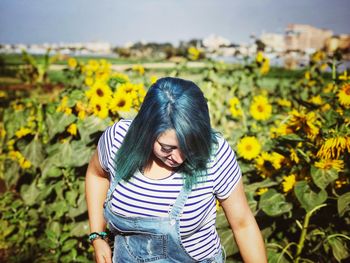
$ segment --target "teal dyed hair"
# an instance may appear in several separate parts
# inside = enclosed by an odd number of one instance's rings
[[[120,149],[118,150],[116,158],[117,179],[129,180],[132,175],[139,169],[145,167],[152,153],[154,143],[157,138],[168,129],[174,129],[176,133],[180,149],[186,158],[180,169],[185,176],[185,182],[187,187],[192,187],[192,185],[198,182],[201,177],[207,174],[207,163],[213,148],[213,145],[217,143],[215,134],[212,130],[210,123],[210,119],[206,100],[200,88],[194,83],[190,81],[177,78],[166,77],[160,79],[150,87],[146,95],[143,103],[137,115],[131,124]]]

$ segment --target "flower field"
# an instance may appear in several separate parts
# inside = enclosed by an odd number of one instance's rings
[[[51,63],[57,58],[47,56],[45,65],[38,65],[29,58],[28,65],[21,73],[23,82],[30,83],[31,91],[0,90],[0,139],[2,145],[0,155],[0,262],[92,262],[92,249],[87,241],[88,227],[84,190],[84,178],[88,161],[96,146],[99,137],[105,128],[121,118],[132,118],[138,110],[150,85],[160,77],[168,75],[186,78],[194,81],[203,91],[208,101],[213,127],[222,133],[236,152],[243,174],[247,198],[264,236],[270,262],[345,262],[350,256],[350,77],[347,72],[337,72],[337,67],[340,62],[318,50],[310,59],[310,63],[301,74],[287,78],[279,77],[269,78],[270,68],[269,61],[261,51],[257,53],[254,61],[240,65],[209,61],[200,70],[187,67],[187,61],[179,62],[173,69],[151,70],[137,64],[122,73],[114,70],[107,60],[91,60],[85,62],[72,58],[67,59],[65,69],[61,72],[64,76],[59,88],[40,92],[51,81],[47,74]],[[217,227],[227,253],[227,262],[242,262],[222,210],[218,205]],[[191,50],[189,59],[198,59],[198,54]]]

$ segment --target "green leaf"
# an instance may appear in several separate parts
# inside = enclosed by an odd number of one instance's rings
[[[68,191],[66,194],[66,199],[71,206],[76,206],[76,200],[78,196],[78,193],[75,191]]]
[[[346,246],[341,238],[337,237],[332,237],[334,238],[330,238],[328,241],[331,246],[333,254],[337,261],[339,262],[344,259],[348,258],[350,256],[348,248]]]
[[[70,144],[72,149],[71,155],[72,153],[72,158],[70,159],[65,158],[62,156],[64,160],[68,161],[68,164],[72,167],[80,167],[88,163],[95,149],[90,147],[88,147],[81,141],[74,141]],[[80,158],[75,158],[78,157]]]
[[[85,195],[81,194],[80,195],[78,201],[75,203],[74,204],[72,208],[70,208],[68,213],[69,217],[73,218],[81,215],[87,211],[86,201],[85,199]]]
[[[77,125],[82,142],[83,141],[87,143],[91,142],[90,134],[91,135],[99,131],[103,131],[107,128],[110,123],[110,118],[107,118],[103,120],[99,118],[92,115],[83,120],[78,120]]]
[[[35,167],[39,167],[44,159],[44,149],[43,145],[38,139],[34,138],[24,149],[23,153],[27,160],[28,159],[34,166]]]
[[[226,255],[228,257],[237,253],[238,253],[238,248],[235,241],[233,237],[233,234],[231,228],[227,227],[228,228],[224,228],[218,229],[218,234],[220,237],[221,243],[225,249]]]
[[[279,252],[274,249],[268,248],[267,251],[268,262],[271,263],[287,263],[291,262],[287,260],[283,254],[282,256],[282,252],[283,251]]]
[[[55,112],[53,113],[47,113],[46,116],[46,126],[48,129],[49,138],[52,139],[55,135],[64,131],[65,131],[66,127],[72,123],[76,120],[76,116],[72,114],[68,115],[61,112]]]
[[[61,224],[59,222],[55,221],[51,221],[47,226],[47,229],[56,235],[56,239],[57,238],[61,235],[62,229]]]
[[[3,176],[6,186],[7,189],[9,189],[15,186],[17,183],[20,177],[20,168],[19,164],[15,161],[8,159],[7,158],[4,162],[4,172]]]
[[[258,203],[254,198],[254,192],[246,192],[246,196],[248,203],[249,206],[252,212],[255,213],[257,209],[257,203]]]
[[[3,120],[5,129],[7,134],[8,138],[10,138],[14,136],[16,131],[23,127],[27,124],[28,112],[24,110],[22,111],[13,110],[12,108],[7,108],[4,112]]]
[[[85,222],[80,222],[73,224],[73,227],[70,232],[71,234],[71,236],[82,237],[87,235],[89,230],[89,228],[88,221],[83,221]]]
[[[74,248],[75,248],[75,247],[77,244],[78,243],[76,239],[70,239],[65,242],[64,243],[61,250],[63,251],[61,252],[67,252]]]
[[[277,140],[296,142],[300,142],[304,141],[304,139],[295,134],[287,134],[289,135],[284,135],[277,138]]]
[[[327,127],[333,127],[337,122],[338,117],[339,119],[339,113],[338,113],[332,109],[329,110],[324,113],[324,116],[326,121],[324,123],[326,128]]]
[[[327,200],[328,195],[326,191],[322,190],[317,193],[314,192],[307,183],[306,181],[300,181],[296,183],[294,190],[296,196],[299,201],[304,209],[309,212],[310,211],[315,207],[322,204],[323,203]]]
[[[350,192],[349,192],[342,195],[338,198],[337,205],[339,216],[343,217],[345,213],[350,210]]]
[[[217,229],[224,228],[228,228],[230,227],[228,222],[227,221],[225,214],[222,208],[220,208],[217,212],[216,223],[216,227]]]
[[[328,184],[332,182],[338,178],[338,172],[334,169],[325,170],[323,169],[319,169],[313,166],[311,168],[311,176],[315,184],[321,189],[325,189],[328,185]]]
[[[38,197],[40,193],[40,189],[37,187],[36,182],[37,181],[33,181],[30,186],[26,185],[23,185],[21,189],[21,193],[23,200],[25,204],[30,206],[35,204],[37,201],[37,197]]]
[[[45,159],[41,165],[42,174],[42,178],[56,178],[61,176],[62,174],[62,173],[61,169],[56,166],[57,160],[51,156],[50,158]]]
[[[250,184],[245,185],[245,191],[248,192],[255,193],[258,188],[264,188],[274,186],[278,184],[278,183],[273,181],[269,178],[268,178],[264,180],[263,181]]]
[[[272,216],[278,216],[284,213],[289,212],[292,208],[292,204],[285,201],[285,196],[280,193],[279,193],[274,189],[270,189],[262,195],[260,199],[259,206],[259,208],[263,210],[267,215]]]

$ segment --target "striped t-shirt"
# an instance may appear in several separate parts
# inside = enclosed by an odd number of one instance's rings
[[[215,226],[216,214],[216,199],[223,199],[227,198],[235,187],[241,176],[241,172],[233,151],[225,139],[219,136],[216,153],[212,156],[208,162],[208,174],[205,181],[193,188],[185,204],[180,220],[180,226],[181,242],[188,253],[196,260],[201,260],[212,257],[221,249],[220,242]],[[113,194],[112,205],[112,209],[117,213],[123,216],[134,217],[166,217],[171,207],[174,203],[183,185],[183,181],[181,174],[175,173],[165,179],[157,180],[148,178],[138,171],[132,177],[129,182],[122,182],[118,184]],[[104,170],[114,177],[115,173],[115,164],[114,159],[117,151],[120,147],[131,123],[131,120],[122,120],[107,128],[100,138],[98,144],[98,152],[100,164]]]

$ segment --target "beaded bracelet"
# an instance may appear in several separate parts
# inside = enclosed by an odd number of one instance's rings
[[[90,242],[92,244],[94,240],[98,239],[99,238],[103,239],[104,241],[107,237],[107,233],[105,232],[92,232],[91,234],[90,232],[88,239]]]

